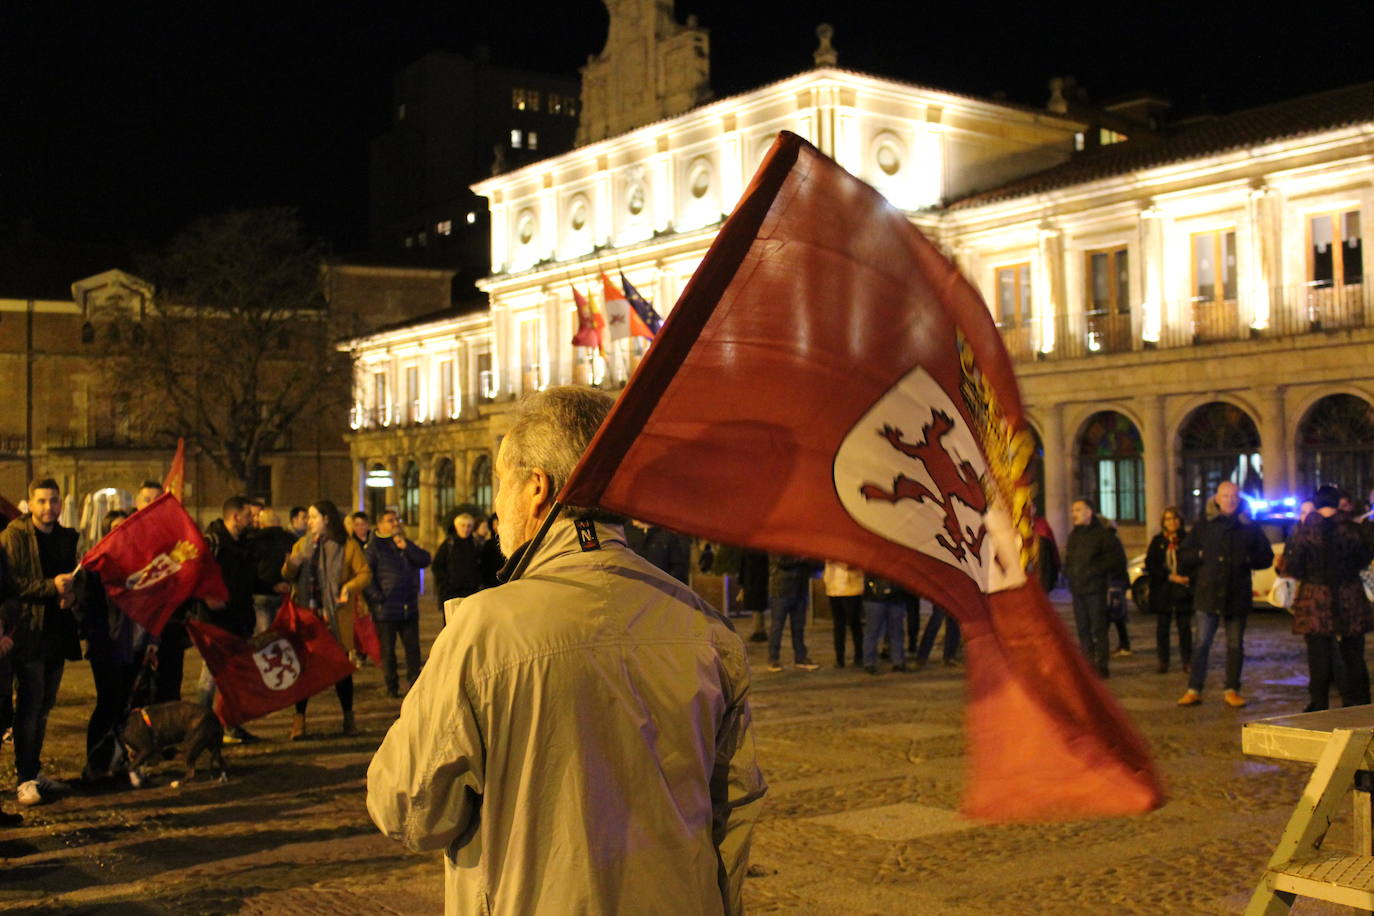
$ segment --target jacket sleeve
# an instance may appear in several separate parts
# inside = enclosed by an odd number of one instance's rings
[[[479,721],[470,693],[470,672],[463,657],[463,638],[456,626],[448,626],[436,638],[429,661],[403,702],[401,711],[372,760],[367,773],[367,810],[380,831],[414,851],[446,849],[472,826],[484,789],[485,767]]]
[[[1124,547],[1117,532],[1112,531],[1108,540],[1107,550],[1109,554],[1107,567],[1110,585],[1128,585],[1128,562]]]
[[[446,595],[451,593],[447,564],[448,554],[453,549],[450,541],[446,538],[433,556],[433,571],[439,594]]]
[[[294,586],[297,580],[299,570],[304,559],[306,540],[309,534],[298,539],[287,554],[281,569],[281,574],[283,579]]]
[[[1251,541],[1248,560],[1250,568],[1254,570],[1266,569],[1273,565],[1274,555],[1272,547],[1261,529],[1257,526],[1252,526],[1250,530],[1250,537]]]
[[[1165,560],[1165,543],[1158,538],[1153,538],[1148,546],[1145,561],[1145,572],[1152,584],[1156,581],[1167,581],[1168,569]]]
[[[727,715],[717,739],[717,754],[711,785],[713,816],[713,837],[718,859],[718,881],[725,913],[743,914],[742,892],[747,869],[752,830],[759,817],[766,785],[757,763],[750,709],[746,695],[738,698]]]
[[[1177,555],[1179,574],[1192,576],[1194,570],[1202,565],[1202,552],[1203,546],[1202,533],[1204,529],[1205,523],[1201,523],[1190,530],[1178,547]]]
[[[419,569],[428,567],[431,562],[431,554],[412,541],[407,541],[405,552],[407,558],[413,567]]]
[[[361,549],[352,538],[345,542],[345,559],[350,577],[343,585],[348,588],[350,594],[361,595],[368,587],[372,583],[373,577],[372,571]]]
[[[41,577],[33,578],[25,574],[16,559],[21,551],[18,542],[21,537],[26,537],[27,533],[12,525],[0,533],[0,550],[4,551],[10,566],[10,577],[17,597],[23,601],[34,602],[57,597],[58,591],[54,580]]]

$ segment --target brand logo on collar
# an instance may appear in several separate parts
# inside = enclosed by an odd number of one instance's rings
[[[599,550],[601,546],[596,532],[594,522],[589,519],[579,519],[574,522],[582,552]]]

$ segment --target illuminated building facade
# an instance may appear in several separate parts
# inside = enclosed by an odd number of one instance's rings
[[[1374,481],[1374,306],[1364,289],[1362,230],[1372,216],[1374,86],[1360,86],[1173,128],[1160,124],[1158,100],[1144,99],[1092,113],[1064,103],[1058,84],[1045,111],[839,70],[824,33],[814,69],[743,94],[712,101],[475,184],[490,209],[492,273],[479,284],[490,300],[485,314],[418,322],[353,341],[359,368],[351,447],[360,500],[367,469],[381,465],[399,486],[411,464],[416,492],[387,490],[385,502],[417,504],[423,532],[435,537],[440,480],[457,479],[456,501],[480,502],[483,470],[489,468],[510,402],[523,392],[569,381],[622,387],[638,355],[629,341],[618,342],[605,358],[570,343],[578,323],[571,288],[599,295],[601,274],[626,277],[666,316],[779,130],[798,132],[877,189],[943,248],[982,292],[1016,363],[1029,416],[1043,447],[1041,507],[1063,539],[1073,496],[1092,495],[1132,549],[1143,545],[1169,503],[1196,519],[1217,481],[1234,478],[1251,495],[1277,498],[1335,480],[1361,498]],[[583,118],[608,120],[584,95]]]

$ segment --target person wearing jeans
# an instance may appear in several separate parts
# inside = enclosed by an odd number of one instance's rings
[[[35,480],[29,487],[29,513],[10,523],[0,534],[0,549],[4,554],[17,595],[18,611],[13,613],[12,646],[9,652],[16,689],[14,739],[19,805],[38,805],[65,788],[62,784],[42,777],[40,759],[48,716],[56,700],[66,660],[79,660],[81,653],[77,622],[73,609],[77,597],[76,564],[77,532],[58,523],[62,503],[58,484],[50,478]]]
[[[961,639],[961,634],[958,623],[942,606],[932,604],[932,612],[920,640],[916,653],[916,664],[924,667],[931,653],[941,625],[945,627],[945,635],[942,654],[942,659],[945,666],[953,666],[957,664],[957,654]]]
[[[905,663],[905,630],[908,608],[911,595],[888,580],[871,575],[866,577],[863,604],[865,618],[864,639],[864,669],[870,674],[877,674],[878,643],[885,636],[888,642],[893,664],[891,670],[902,672],[909,670]]]
[[[1212,641],[1223,619],[1226,627],[1227,649],[1224,702],[1234,708],[1244,707],[1248,701],[1239,693],[1244,651],[1243,641],[1247,615],[1252,605],[1252,572],[1273,564],[1273,551],[1260,528],[1242,516],[1240,489],[1228,480],[1218,486],[1214,499],[1219,512],[1214,518],[1201,522],[1191,530],[1178,549],[1179,572],[1189,579],[1193,587],[1198,637],[1193,650],[1188,689],[1177,703],[1182,706],[1194,706],[1201,702]]]
[[[812,564],[803,558],[787,555],[770,556],[769,567],[769,600],[771,619],[769,638],[769,671],[781,672],[781,645],[783,628],[790,623],[794,663],[798,669],[811,671],[820,668],[809,659],[804,632],[810,585],[813,569]]]
[[[407,538],[395,511],[388,509],[379,515],[375,531],[369,539],[364,553],[373,577],[367,593],[380,640],[384,680],[389,696],[400,697],[395,646],[399,635],[405,652],[408,684],[413,685],[419,675],[421,664],[419,641],[419,610],[420,570],[431,565],[431,555]]]

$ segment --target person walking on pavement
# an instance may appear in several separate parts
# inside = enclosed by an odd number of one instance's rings
[[[837,668],[845,668],[845,656],[846,628],[851,632],[855,666],[862,665],[863,636],[862,631],[864,576],[863,571],[835,561],[827,561],[823,573],[823,579],[831,610],[834,632],[834,644]]]
[[[783,629],[790,624],[794,665],[799,670],[814,671],[820,667],[809,658],[804,632],[810,585],[814,567],[810,561],[800,557],[788,555],[776,555],[769,558],[769,598],[771,621],[769,636],[769,672],[781,672],[781,646]]]
[[[1186,674],[1189,670],[1192,651],[1192,595],[1189,578],[1179,572],[1179,549],[1187,534],[1178,508],[1170,505],[1162,514],[1160,533],[1153,538],[1147,550],[1145,562],[1145,572],[1149,586],[1149,606],[1156,619],[1158,673],[1163,674],[1170,670],[1171,629],[1177,627],[1180,664]]]
[[[1075,620],[1080,646],[1085,656],[1102,678],[1108,677],[1108,636],[1107,591],[1113,579],[1125,579],[1127,562],[1124,550],[1115,530],[1098,518],[1092,502],[1086,498],[1080,498],[1071,505],[1072,528],[1066,545],[1064,570],[1072,597]]]
[[[942,652],[942,662],[947,667],[955,667],[958,663],[958,651],[961,640],[961,633],[958,622],[945,608],[932,603],[932,613],[922,634],[915,655],[916,667],[924,667],[927,663],[940,629],[943,624],[945,635]]]
[[[1338,487],[1327,485],[1318,489],[1314,497],[1315,510],[1293,533],[1283,554],[1283,574],[1300,581],[1292,605],[1292,632],[1305,638],[1309,670],[1309,703],[1304,712],[1327,710],[1333,673],[1332,658],[1338,643],[1341,668],[1338,685],[1343,707],[1370,703],[1370,682],[1364,651],[1366,634],[1374,625],[1374,612],[1361,584],[1360,573],[1374,558],[1374,549],[1359,524],[1337,509],[1344,494]]]
[[[389,509],[382,512],[365,551],[366,560],[371,571],[370,602],[379,632],[384,680],[388,695],[394,698],[400,696],[396,654],[396,640],[399,635],[405,652],[408,686],[414,684],[420,673],[419,614],[420,570],[430,565],[431,555],[408,539],[395,511]]]
[[[878,647],[879,641],[885,637],[888,642],[893,672],[905,672],[909,670],[905,662],[906,643],[905,630],[910,593],[889,580],[871,575],[865,575],[863,601],[864,620],[864,670],[871,675],[877,675]]]
[[[78,532],[57,522],[63,505],[58,484],[51,478],[33,480],[28,489],[29,511],[0,531],[0,549],[5,555],[18,604],[10,652],[16,687],[14,738],[18,803],[23,806],[38,805],[67,790],[66,785],[41,774],[41,756],[49,713],[55,704],[66,661],[81,659],[78,625],[73,609],[77,599],[76,578]]]
[[[1188,688],[1177,704],[1183,706],[1199,705],[1205,683],[1211,646],[1218,628],[1224,624],[1226,633],[1225,702],[1233,708],[1244,707],[1248,702],[1240,693],[1246,621],[1253,603],[1252,572],[1273,565],[1273,550],[1260,528],[1241,515],[1242,499],[1238,486],[1225,480],[1217,488],[1214,501],[1219,511],[1217,515],[1196,525],[1188,534],[1179,549],[1179,568],[1193,585],[1196,635]]]

